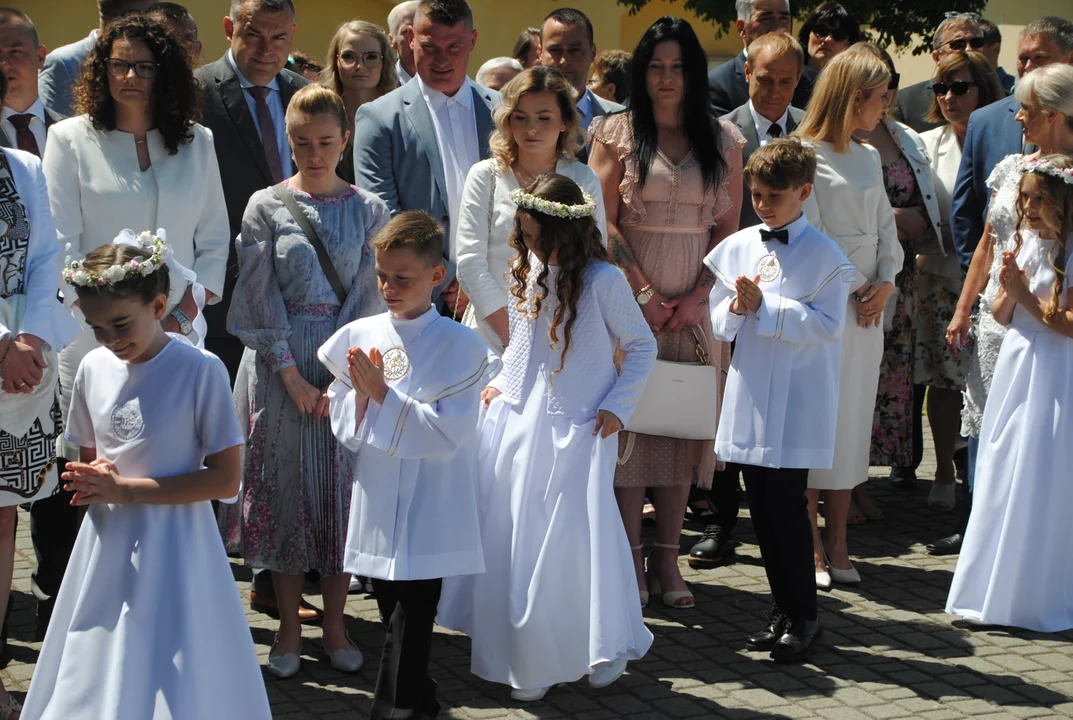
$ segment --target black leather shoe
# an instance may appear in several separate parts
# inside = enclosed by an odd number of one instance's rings
[[[705,529],[702,539],[692,547],[688,560],[689,566],[694,569],[704,569],[711,568],[732,560],[737,543],[730,532],[717,525],[708,525]]]
[[[890,482],[892,486],[897,489],[911,489],[916,487],[916,474],[914,469],[910,468],[892,468],[889,477]]]
[[[818,620],[809,620],[799,621],[787,620],[785,627],[785,632],[773,647],[770,656],[773,661],[780,664],[798,663],[806,661],[810,656],[815,643],[821,635],[822,631]]]
[[[771,651],[784,633],[787,619],[774,604],[768,612],[768,624],[764,629],[748,638],[746,642],[746,649],[753,651]]]
[[[951,535],[933,543],[927,545],[926,548],[931,555],[936,556],[956,555],[960,553],[963,541],[963,535],[960,533],[955,533]]]

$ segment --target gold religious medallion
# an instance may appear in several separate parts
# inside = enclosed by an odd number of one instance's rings
[[[757,265],[756,271],[762,282],[771,282],[778,278],[781,272],[781,265],[777,257],[774,253],[769,253],[761,258]]]
[[[406,375],[410,368],[410,362],[407,354],[403,348],[399,347],[392,347],[383,354],[383,370],[385,379],[392,381],[397,380]]]

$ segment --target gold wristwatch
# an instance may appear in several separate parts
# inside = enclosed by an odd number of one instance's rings
[[[635,300],[639,305],[643,306],[647,304],[655,294],[651,284],[648,284],[635,294]]]

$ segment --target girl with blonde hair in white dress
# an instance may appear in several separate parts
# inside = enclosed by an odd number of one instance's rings
[[[858,270],[851,296],[843,338],[835,454],[832,469],[813,469],[809,474],[807,497],[813,526],[817,587],[828,590],[833,580],[854,584],[861,579],[849,560],[846,528],[853,487],[867,480],[872,427],[883,347],[882,319],[884,307],[894,291],[894,278],[903,265],[904,254],[898,239],[894,215],[884,185],[879,151],[852,138],[854,132],[874,130],[888,112],[891,74],[883,60],[861,42],[835,57],[825,68],[818,81],[808,110],[796,133],[814,146],[818,161],[813,193],[804,206],[810,223],[836,241]],[[821,539],[816,518],[821,490],[824,494],[825,533]]]
[[[642,616],[632,556],[613,490],[619,432],[631,416],[656,357],[656,342],[622,272],[609,262],[593,217],[595,203],[570,179],[550,174],[539,176],[528,189],[511,192],[518,209],[511,245],[517,253],[512,272],[509,344],[503,357],[503,370],[481,395],[487,407],[478,466],[478,496],[486,573],[446,580],[438,622],[472,637],[472,672],[487,680],[511,685],[515,700],[536,701],[553,685],[589,676],[589,685],[602,688],[621,677],[627,662],[644,656],[653,641]],[[618,373],[612,357],[616,346],[626,352]]]
[[[67,568],[26,701],[24,716],[38,720],[96,719],[197,720],[232,718],[267,720],[271,715],[256,653],[209,501],[230,499],[238,493],[243,437],[231,399],[229,377],[219,358],[165,332],[161,324],[168,307],[170,249],[162,236],[125,232],[116,240],[71,263],[63,273],[99,346],[83,358],[74,379],[65,437],[80,449],[79,462],[69,462],[62,477],[75,505],[88,507]]]
[[[502,102],[492,115],[496,128],[489,141],[492,157],[473,166],[468,174],[462,196],[458,230],[454,239],[459,283],[471,302],[462,321],[478,332],[492,350],[501,355],[509,340],[508,318],[510,262],[514,252],[509,243],[517,207],[509,195],[513,190],[529,184],[540,174],[553,172],[570,178],[595,200],[597,209],[595,217],[602,241],[606,244],[606,222],[600,180],[592,169],[576,160],[576,154],[584,146],[584,135],[575,106],[576,92],[559,70],[536,65],[518,76],[503,89]]]
[[[1068,552],[1073,545],[1073,527],[1067,515],[1073,503],[1073,485],[1069,481],[1069,468],[1073,465],[1073,420],[1068,410],[1073,402],[1073,294],[1068,280],[1073,268],[1073,160],[1063,155],[1051,155],[1027,161],[1020,182],[1012,247],[1002,251],[998,293],[989,310],[998,324],[1006,326],[982,420],[973,507],[945,611],[974,623],[1013,626],[1041,632],[1060,632],[1073,628],[1073,577]]]

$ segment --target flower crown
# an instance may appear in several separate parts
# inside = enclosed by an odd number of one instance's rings
[[[1066,184],[1073,185],[1073,168],[1063,168],[1046,158],[1042,157],[1029,160],[1023,165],[1022,170],[1024,174],[1029,172],[1048,175],[1060,179]]]
[[[588,194],[583,193],[585,203],[572,205],[551,201],[529,193],[521,188],[510,191],[510,198],[518,207],[533,210],[546,215],[569,219],[576,219],[594,216],[597,205]]]
[[[146,231],[135,237],[132,231],[124,230],[112,244],[126,244],[152,252],[150,259],[134,258],[125,263],[111,266],[98,273],[87,272],[83,267],[85,260],[73,260],[67,255],[65,268],[62,274],[64,279],[68,284],[79,287],[97,287],[115,284],[129,279],[147,276],[165,265],[165,259],[168,255],[169,251],[162,229],[154,233]],[[65,246],[69,252],[71,245]]]

